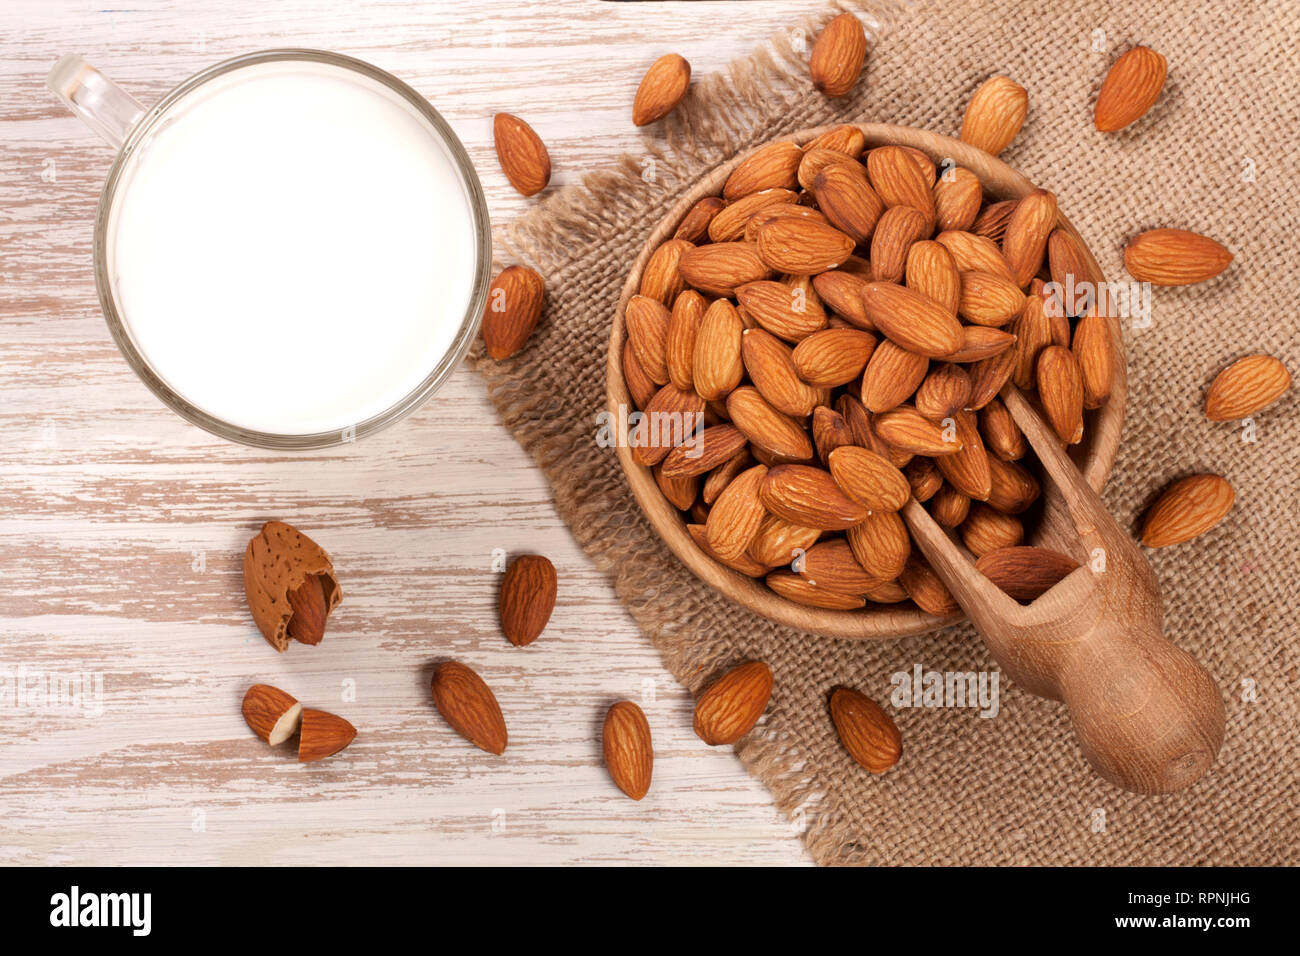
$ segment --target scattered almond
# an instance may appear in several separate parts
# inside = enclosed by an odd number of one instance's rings
[[[810,73],[814,87],[827,96],[838,97],[846,95],[854,86],[862,70],[866,54],[866,37],[861,22],[852,13],[843,13],[833,19],[825,26],[815,42],[810,59]]]
[[[749,733],[763,713],[770,698],[773,685],[772,671],[763,661],[748,661],[728,671],[712,683],[697,699],[694,716],[694,730],[697,736],[710,746],[733,744]]]
[[[1291,386],[1291,376],[1281,361],[1269,355],[1257,354],[1240,359],[1220,372],[1211,385],[1205,403],[1205,414],[1210,421],[1226,421],[1246,418],[1255,414],[1276,402]]]
[[[279,689],[265,684],[255,684],[248,689],[242,701],[242,714],[247,724],[259,738],[273,746],[278,745],[297,733],[303,709],[300,703],[290,695]]]
[[[432,680],[432,694],[435,705],[449,725],[460,735],[479,748],[495,755],[504,753],[508,741],[507,728],[499,705],[492,691],[472,669],[455,661],[448,660],[436,665]]]
[[[286,650],[291,639],[310,644],[318,644],[322,638],[328,616],[341,601],[341,593],[329,555],[312,540],[290,525],[277,521],[270,521],[247,544],[243,564],[243,575],[246,598],[255,623],[267,641],[279,652]]]
[[[490,286],[482,322],[482,336],[489,355],[494,359],[501,360],[512,356],[522,348],[538,324],[542,313],[545,291],[544,280],[537,272],[525,266],[515,265],[505,269],[495,278]]]
[[[872,773],[884,773],[896,764],[902,755],[901,735],[892,719],[874,702],[858,691],[845,687],[836,687],[829,697],[829,708],[836,731],[844,748],[857,763]]]
[[[1006,76],[994,76],[979,87],[969,102],[963,120],[959,139],[996,156],[1001,153],[1018,134],[1026,118],[1028,106],[1028,96],[1025,89]]]
[[[504,575],[499,596],[499,614],[503,632],[514,646],[525,646],[533,642],[543,631],[551,616],[557,596],[557,578],[554,566],[550,560],[540,555],[522,555],[512,562]]]
[[[1174,229],[1154,229],[1142,233],[1130,241],[1124,251],[1125,267],[1133,278],[1159,286],[1187,285],[1208,280],[1220,274],[1231,264],[1233,257],[1229,251],[1213,239],[1189,231]]]
[[[689,86],[691,74],[690,64],[678,54],[666,54],[655,61],[643,76],[636,93],[633,106],[633,122],[638,127],[647,125],[663,117],[673,110],[685,95]]]
[[[1094,123],[1097,130],[1104,132],[1117,131],[1139,119],[1152,107],[1159,97],[1166,79],[1167,63],[1162,55],[1144,46],[1136,46],[1119,57],[1109,70],[1099,92],[1094,111]]]
[[[356,736],[356,728],[343,718],[328,712],[308,708],[302,710],[300,719],[298,757],[299,762],[312,762],[331,756],[346,748]]]
[[[525,197],[534,195],[546,187],[550,180],[551,166],[549,154],[544,144],[532,127],[518,117],[507,113],[497,113],[494,118],[494,135],[496,151],[501,168],[512,186]]]
[[[1186,542],[1204,533],[1219,523],[1231,509],[1235,497],[1233,489],[1227,480],[1214,474],[1196,474],[1177,481],[1163,492],[1146,513],[1142,530],[1142,543],[1154,549]]]
[[[642,709],[631,701],[623,700],[612,705],[606,713],[602,734],[603,757],[607,770],[617,787],[631,799],[639,801],[647,794],[651,783],[654,756],[649,725]]]

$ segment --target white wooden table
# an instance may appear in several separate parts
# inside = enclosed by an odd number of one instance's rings
[[[113,345],[96,303],[91,262],[92,215],[112,154],[44,89],[44,74],[59,55],[80,52],[147,103],[205,64],[270,45],[334,49],[377,63],[424,92],[463,138],[479,169],[497,223],[528,207],[507,185],[492,154],[490,116],[501,109],[524,115],[549,144],[559,185],[639,148],[644,135],[630,124],[630,102],[642,70],[661,52],[678,51],[703,75],[819,8],[820,0],[689,3],[485,0],[137,2],[120,11],[90,0],[10,0],[0,7],[0,636],[0,689],[90,673],[85,702],[0,698],[0,863],[807,863],[797,832],[727,748],[708,750],[690,732],[691,703],[556,517],[544,480],[497,421],[478,377],[462,368],[431,404],[386,433],[340,449],[290,457],[224,444],[174,416],[135,378]],[[247,537],[272,516],[297,524],[333,553],[346,596],[322,645],[277,655],[259,637],[244,606],[239,562]],[[261,679],[352,720],[360,736],[344,755],[304,766],[256,741],[238,714],[244,688]],[[492,551],[547,553],[558,566],[562,592],[548,632],[527,650],[509,647],[496,626]],[[431,662],[451,655],[475,667],[495,687],[510,724],[511,750],[491,759],[456,737],[431,707],[428,686]],[[605,707],[620,696],[642,700],[654,730],[657,758],[653,791],[638,805],[615,791],[600,762],[599,729]]]

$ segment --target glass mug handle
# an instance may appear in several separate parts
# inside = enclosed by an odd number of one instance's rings
[[[54,65],[47,77],[46,84],[65,104],[77,116],[116,149],[120,149],[129,133],[145,111],[140,103],[79,55],[65,55]]]

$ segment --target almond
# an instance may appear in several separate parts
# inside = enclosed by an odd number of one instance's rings
[[[907,400],[924,380],[929,366],[929,359],[909,351],[886,339],[881,341],[871,356],[865,369],[861,391],[862,404],[872,412],[884,412],[896,407]]]
[[[855,168],[862,182],[865,182],[865,171],[855,162],[854,158],[838,150],[823,148],[810,149],[806,146],[802,149],[803,155],[798,167],[797,178],[799,186],[807,192],[813,192],[817,176],[826,168],[833,165],[845,165],[851,173]],[[824,206],[823,202],[819,199],[818,206]]]
[[[915,209],[923,215],[927,228],[926,235],[932,229],[936,218],[934,199],[930,185],[916,160],[907,150],[897,146],[882,146],[869,151],[865,159],[870,183],[886,207],[907,206]]]
[[[987,205],[980,213],[970,227],[969,232],[983,238],[987,238],[999,246],[1005,235],[1006,227],[1015,208],[1020,200],[1004,200]]]
[[[800,576],[818,588],[857,596],[882,583],[882,579],[873,577],[859,564],[845,539],[836,537],[817,543],[804,554],[801,561],[796,562]]]
[[[957,437],[950,438],[947,429],[928,420],[910,405],[901,405],[896,408],[875,416],[873,424],[877,435],[888,444],[912,453],[936,457],[954,455],[962,450],[962,441]]]
[[[678,269],[689,285],[706,294],[717,296],[731,296],[737,288],[748,283],[769,278],[773,272],[759,255],[757,245],[745,242],[723,242],[698,247],[684,253],[679,261]]]
[[[1013,322],[1010,330],[1015,334],[1014,351],[1014,365],[1011,378],[1019,389],[1036,388],[1036,380],[1038,359],[1043,349],[1054,342],[1051,323],[1045,312],[1044,301],[1040,296],[1031,295],[1026,298],[1025,306],[1021,313]]]
[[[995,156],[1001,153],[1014,139],[1022,127],[1027,115],[1028,97],[1026,90],[1007,76],[994,76],[981,85],[973,95],[964,114],[960,135],[960,139]]]
[[[521,349],[539,322],[542,312],[545,292],[544,281],[537,272],[527,267],[517,265],[506,268],[495,278],[490,286],[482,322],[482,336],[489,354],[493,359],[501,360],[510,357]]]
[[[278,652],[286,650],[292,638],[310,644],[319,643],[324,633],[326,619],[341,601],[341,591],[328,554],[314,541],[290,525],[277,521],[269,521],[247,544],[243,564],[243,576],[246,598],[253,620],[264,637]],[[293,618],[302,614],[296,625]]]
[[[682,390],[693,388],[694,348],[697,334],[707,308],[707,302],[701,294],[691,288],[681,292],[673,302],[665,342],[665,367],[671,383]]]
[[[1281,361],[1269,355],[1259,354],[1239,359],[1216,376],[1209,390],[1205,404],[1205,414],[1210,421],[1225,421],[1245,418],[1255,414],[1277,401],[1291,386],[1291,376]]]
[[[668,384],[659,389],[646,405],[643,417],[631,434],[632,456],[637,463],[647,467],[660,463],[673,447],[688,439],[699,426],[706,407],[705,401],[695,391]]]
[[[979,412],[979,426],[987,448],[1004,461],[1013,461],[1022,458],[1027,452],[1027,444],[1023,435],[1006,406],[999,399],[993,399]]]
[[[1014,546],[994,550],[979,557],[974,565],[977,570],[1015,600],[1025,602],[1034,601],[1057,583],[1079,567],[1078,562],[1067,556],[1044,548],[1024,546]]]
[[[990,273],[1014,280],[1015,277],[1000,248],[992,239],[969,232],[950,230],[939,233],[934,239],[949,251],[959,272],[974,271]]]
[[[658,386],[670,382],[666,361],[666,350],[670,313],[663,303],[655,299],[636,294],[628,301],[624,314],[628,339],[641,367],[649,378]]]
[[[1235,497],[1231,485],[1222,477],[1211,474],[1197,474],[1179,480],[1163,492],[1146,513],[1142,530],[1142,543],[1151,548],[1157,548],[1183,543],[1204,533],[1219,523],[1231,509]]]
[[[856,559],[866,573],[880,580],[890,580],[900,575],[911,552],[911,543],[905,524],[895,511],[878,511],[871,514],[861,522],[847,529],[846,535],[848,543]]]
[[[1014,281],[995,274],[975,271],[961,272],[960,292],[958,310],[961,316],[973,324],[992,327],[1000,327],[1009,323],[1024,309],[1026,297]]]
[[[790,571],[772,571],[764,580],[769,588],[783,598],[803,605],[832,610],[855,610],[864,607],[866,602],[863,597],[834,591],[809,582],[797,574]]]
[[[813,278],[813,286],[822,302],[836,313],[849,321],[853,326],[869,331],[876,330],[867,317],[861,298],[862,290],[870,279],[841,269],[824,272]]]
[[[861,22],[850,12],[835,17],[823,28],[814,45],[810,59],[810,74],[814,87],[827,96],[838,97],[846,95],[854,86],[862,70],[866,55],[866,38]]]
[[[853,436],[851,428],[840,414],[827,406],[820,406],[813,410],[812,421],[812,433],[814,445],[819,459],[824,463],[835,448],[853,444]]]
[[[897,581],[889,581],[866,592],[866,596],[871,602],[879,604],[896,604],[909,600],[906,592]]]
[[[966,546],[977,558],[995,551],[1020,545],[1024,539],[1024,528],[1019,519],[1014,516],[1002,513],[982,502],[973,502],[967,517],[960,527],[960,533]]]
[[[723,557],[714,551],[708,541],[707,530],[707,524],[687,524],[687,530],[693,540],[703,553],[715,561],[739,573],[752,578],[758,578],[763,576],[769,571],[767,567],[758,563],[746,552],[734,558],[728,559]],[[707,515],[702,515],[703,520],[707,521],[712,512]]]
[[[993,356],[977,361],[970,365],[969,370],[971,389],[965,408],[978,412],[995,398],[1009,380],[1014,370],[1016,355],[1009,347]]]
[[[932,190],[936,213],[936,228],[940,230],[969,230],[977,220],[982,202],[982,184],[974,173],[963,167],[951,166],[936,182]]]
[[[902,473],[885,458],[867,449],[851,445],[835,449],[829,454],[827,463],[834,480],[848,496],[873,511],[899,511],[911,495],[910,486]]]
[[[1115,366],[1115,355],[1108,318],[1095,312],[1084,316],[1076,325],[1073,336],[1072,351],[1078,363],[1084,394],[1084,407],[1090,409],[1101,407],[1109,398],[1113,382]]]
[[[782,464],[769,471],[761,487],[760,496],[763,504],[769,512],[801,526],[823,530],[842,530],[860,522],[867,516],[868,509],[845,495],[828,472],[816,467],[799,464]]]
[[[914,399],[914,405],[921,414],[932,421],[938,423],[967,407],[971,394],[971,376],[962,366],[950,363],[941,363],[931,370],[917,390]]]
[[[958,363],[975,363],[1001,355],[1011,349],[1017,339],[1014,334],[996,328],[980,326],[964,326],[962,330],[963,334],[963,342],[960,349],[945,357],[947,361]]]
[[[756,562],[769,568],[790,565],[800,552],[805,552],[815,544],[822,534],[820,530],[802,526],[768,513],[764,518],[759,530],[751,544],[748,553]]]
[[[1010,514],[1017,514],[1026,510],[1037,500],[1041,493],[1040,487],[1033,475],[1017,462],[1005,462],[995,456],[989,459],[991,488],[987,503],[998,510]]]
[[[804,146],[805,153],[820,149],[834,150],[855,159],[865,151],[865,135],[857,126],[850,124],[841,124],[819,135]]]
[[[918,501],[923,503],[931,499],[938,491],[943,484],[943,479],[938,469],[934,459],[922,457],[913,459],[904,470],[904,474],[910,485],[912,494]]]
[[[1048,238],[1056,227],[1058,219],[1057,201],[1052,193],[1042,190],[1037,190],[1019,201],[1008,222],[1002,244],[1002,253],[1018,286],[1025,288],[1042,266]]]
[[[891,718],[873,701],[857,691],[846,687],[836,687],[829,697],[829,707],[833,723],[842,745],[854,761],[872,773],[884,773],[896,764],[902,755],[901,735]]]
[[[770,698],[773,685],[773,675],[767,664],[761,661],[748,661],[726,672],[706,688],[696,701],[693,724],[696,735],[710,746],[733,744],[750,732],[764,711]]]
[[[815,332],[826,327],[826,315],[816,295],[809,296],[803,288],[776,281],[764,280],[741,285],[735,292],[738,301],[765,330],[788,342],[798,342]]]
[[[1208,280],[1222,273],[1232,261],[1233,255],[1217,241],[1193,232],[1175,229],[1155,229],[1142,233],[1130,241],[1124,251],[1125,267],[1133,278],[1160,286],[1186,285]]]
[[[753,459],[749,452],[744,450],[710,471],[704,481],[700,494],[704,503],[711,506],[715,504],[721,493],[734,478],[753,464]]]
[[[557,576],[553,563],[543,555],[521,555],[512,561],[503,578],[499,596],[499,615],[503,633],[514,646],[525,646],[533,642],[543,631],[553,611],[557,595]]]
[[[700,492],[701,482],[699,476],[676,478],[665,476],[662,470],[662,465],[656,465],[653,470],[654,477],[660,490],[669,501],[680,511],[688,511],[695,501]]]
[[[672,450],[665,458],[662,466],[664,474],[669,477],[689,477],[707,472],[732,458],[745,448],[748,439],[732,424],[720,424],[704,428],[702,433]]]
[[[936,458],[936,464],[947,482],[957,490],[975,500],[986,500],[991,492],[992,481],[989,460],[979,433],[975,413],[968,411],[959,411],[952,416],[956,426],[956,434],[961,446],[957,453]]]
[[[656,248],[644,268],[639,291],[640,295],[657,300],[671,308],[677,298],[685,290],[685,281],[677,269],[682,253],[694,247],[693,244],[681,239],[669,239]]]
[[[724,560],[733,561],[745,553],[757,533],[765,512],[758,493],[768,470],[764,465],[758,464],[736,476],[721,493],[708,516],[706,524],[707,540],[712,551]]]
[[[658,390],[658,386],[647,375],[636,356],[630,340],[624,342],[622,361],[623,372],[630,396],[637,408],[644,409],[646,405]]]
[[[780,413],[795,418],[806,418],[824,399],[826,393],[814,386],[823,385],[800,374],[793,351],[778,338],[762,328],[745,329],[742,338],[742,357],[745,368],[758,391],[767,402]],[[869,334],[854,330],[854,334],[867,337],[874,344]]]
[[[735,307],[728,299],[717,299],[709,306],[702,319],[694,342],[693,365],[694,390],[703,398],[710,401],[724,398],[741,382],[744,372],[741,350],[744,327]]]
[[[346,748],[356,736],[356,728],[345,719],[328,712],[308,708],[301,711],[299,730],[298,762],[313,762],[333,755]]]
[[[706,197],[697,201],[685,215],[675,231],[673,238],[681,239],[697,244],[707,237],[709,226],[714,218],[725,206],[724,200],[719,197]]]
[[[606,713],[602,731],[602,746],[604,762],[612,780],[623,793],[634,800],[641,800],[650,788],[653,766],[653,752],[650,727],[642,709],[632,701],[622,700],[612,705]]]
[[[470,668],[455,661],[440,662],[434,669],[431,688],[435,705],[448,724],[460,735],[479,748],[495,755],[504,753],[508,740],[507,728],[499,705],[489,686]]]
[[[818,209],[808,206],[798,204],[798,194],[791,194],[796,197],[789,201],[769,202],[762,205],[745,219],[743,237],[746,242],[756,243],[758,232],[763,226],[776,219],[788,217],[815,221],[823,224],[827,222],[825,215]],[[753,195],[762,197],[774,192],[787,193],[787,190],[773,190]],[[747,201],[752,197],[745,197],[745,200],[738,200],[735,206]]]
[[[1083,290],[1077,288],[1086,283],[1094,283],[1097,279],[1087,261],[1083,246],[1076,237],[1063,228],[1055,228],[1048,237],[1047,252],[1051,279],[1063,289],[1074,287],[1078,302],[1066,305],[1069,315],[1083,315]]]
[[[1050,343],[1065,347],[1069,347],[1071,340],[1070,318],[1066,311],[1063,298],[1055,288],[1047,285],[1041,278],[1035,277],[1029,285],[1028,299],[1039,298],[1043,305],[1043,310],[1050,328]]]
[[[245,721],[258,737],[270,745],[275,746],[287,740],[297,732],[302,712],[301,704],[292,696],[277,688],[264,684],[255,684],[250,687],[244,696],[241,710]]]
[[[502,170],[513,187],[525,197],[532,196],[546,187],[552,174],[549,154],[540,137],[524,120],[507,113],[497,113],[494,118],[494,135],[496,152]]]
[[[1099,92],[1094,111],[1094,123],[1097,130],[1104,132],[1117,131],[1137,120],[1151,108],[1160,96],[1166,77],[1167,63],[1162,55],[1144,46],[1136,46],[1120,56],[1109,70]]]
[[[759,256],[771,268],[779,272],[796,275],[812,275],[835,268],[851,255],[856,244],[851,237],[829,225],[812,220],[785,217],[771,221],[757,231],[757,245]]]
[[[824,387],[835,387],[852,381],[861,375],[877,345],[877,340],[870,333],[856,329],[827,329],[814,333],[800,342],[792,354],[793,366],[802,380],[813,386]]]
[[[865,244],[872,235],[884,211],[884,204],[868,182],[866,171],[860,164],[846,160],[842,154],[830,152],[831,160],[816,175],[811,184],[811,189],[817,200],[817,205],[830,223],[852,238],[857,244]],[[806,154],[805,163],[815,154]]]
[[[902,348],[926,357],[941,358],[958,350],[964,341],[960,323],[944,307],[911,289],[886,282],[870,282],[863,288],[862,295],[864,309],[871,323]]]
[[[740,162],[729,176],[723,187],[723,198],[730,202],[763,190],[776,189],[791,190],[798,186],[797,172],[804,153],[797,144],[789,141],[777,141],[763,146]]]
[[[934,616],[945,617],[956,613],[961,609],[944,584],[927,564],[916,554],[908,559],[904,568],[897,579],[912,601],[923,611]]]
[[[745,386],[733,390],[727,398],[726,407],[733,423],[758,449],[783,460],[800,461],[811,459],[813,455],[812,443],[807,433],[799,423],[778,411],[753,387]]]
[[[1052,345],[1043,350],[1039,357],[1037,369],[1037,387],[1046,417],[1059,438],[1065,444],[1075,444],[1081,440],[1084,426],[1083,417],[1084,389],[1078,362],[1073,353],[1063,347]]]
[[[931,515],[937,523],[946,528],[955,528],[965,521],[968,516],[971,505],[971,498],[944,481],[932,498],[930,504]]]
[[[715,243],[730,242],[744,237],[753,242],[746,234],[751,219],[761,211],[785,207],[796,214],[816,216],[816,210],[807,210],[803,213],[796,212],[804,208],[793,205],[799,195],[788,188],[770,188],[747,194],[728,203],[711,221],[708,228],[708,236]]]
[[[678,54],[666,54],[655,61],[643,76],[635,95],[633,107],[633,122],[638,127],[647,125],[663,117],[673,110],[685,95],[689,86],[691,74],[690,64]]]
[[[951,255],[941,244],[931,240],[915,241],[907,250],[904,274],[906,286],[937,303],[955,316],[959,308],[962,280]]]
[[[930,233],[930,227],[922,213],[909,206],[895,206],[888,209],[882,214],[872,237],[870,251],[874,279],[878,281],[897,283],[903,279],[911,247]]]

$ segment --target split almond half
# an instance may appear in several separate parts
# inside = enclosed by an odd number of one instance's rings
[[[258,737],[272,746],[282,743],[297,733],[303,709],[297,700],[282,690],[266,684],[255,684],[249,688],[243,699],[241,711],[245,721]]]

